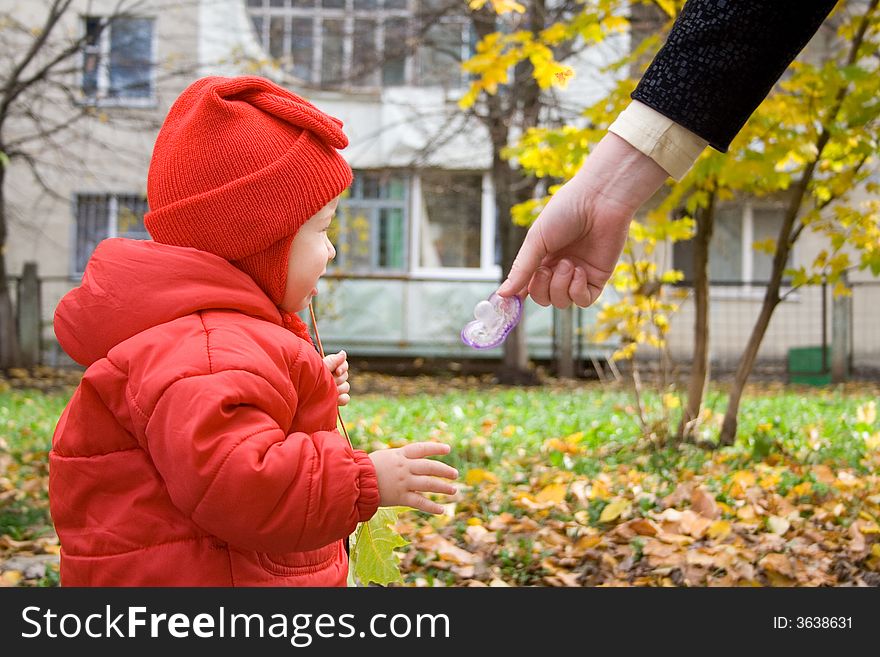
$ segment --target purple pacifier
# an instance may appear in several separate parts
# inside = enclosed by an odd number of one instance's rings
[[[487,300],[483,300],[477,303],[474,309],[475,320],[465,325],[461,332],[461,340],[469,346],[478,349],[486,349],[495,347],[501,344],[509,333],[520,321],[522,313],[522,301],[518,296],[502,297],[494,293]]]

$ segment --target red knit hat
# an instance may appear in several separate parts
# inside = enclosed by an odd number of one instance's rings
[[[324,113],[304,99],[266,79],[253,76],[231,77],[206,77],[191,84],[172,105],[157,138],[148,173],[148,201],[150,209],[143,222],[155,242],[197,248],[221,256],[251,276],[276,305],[281,303],[286,285],[289,248],[296,231],[312,216],[352,183],[352,170],[337,151],[349,145],[339,120]]]

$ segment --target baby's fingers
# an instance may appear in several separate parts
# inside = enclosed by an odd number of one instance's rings
[[[458,491],[454,486],[441,479],[427,476],[419,476],[413,478],[410,485],[411,490],[415,492],[431,492],[449,495],[453,495]]]
[[[443,506],[424,497],[416,493],[410,492],[402,500],[404,504],[418,510],[437,515],[443,514],[444,510]]]
[[[430,442],[416,442],[403,446],[403,454],[407,457],[413,459],[418,459],[434,455],[443,455],[448,454],[450,450],[450,446],[444,443]]]
[[[456,469],[439,461],[428,459],[420,459],[411,464],[410,469],[411,473],[415,475],[428,475],[446,478],[447,479],[455,479],[459,476]]]

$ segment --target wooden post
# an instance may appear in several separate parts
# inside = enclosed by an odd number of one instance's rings
[[[847,380],[849,376],[849,365],[852,346],[850,342],[852,315],[852,301],[851,290],[844,277],[842,281],[850,291],[850,295],[833,296],[832,308],[831,365],[832,382],[837,383]]]
[[[17,302],[17,325],[18,339],[21,352],[21,365],[26,368],[34,367],[40,363],[41,359],[42,318],[41,313],[41,294],[37,263],[33,262],[25,262],[21,278],[18,283]]]

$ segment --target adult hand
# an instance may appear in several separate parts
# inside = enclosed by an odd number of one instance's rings
[[[507,278],[498,290],[500,296],[530,295],[538,305],[566,308],[573,303],[581,307],[587,307],[596,301],[614,270],[624,245],[631,219],[644,202],[648,200],[669,175],[656,162],[610,131],[598,144],[577,174],[554,194],[529,230]]]
[[[443,514],[443,507],[423,496],[420,492],[432,492],[451,495],[458,491],[454,486],[437,478],[455,479],[459,475],[455,469],[444,463],[426,458],[433,455],[445,455],[451,450],[448,444],[429,442],[415,442],[399,448],[383,449],[370,453],[369,456],[375,467],[380,497],[380,506],[391,506],[404,505],[433,514]]]

